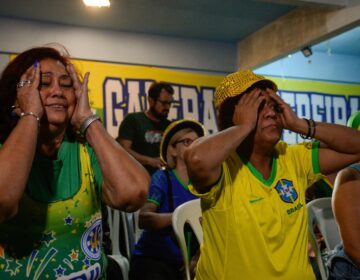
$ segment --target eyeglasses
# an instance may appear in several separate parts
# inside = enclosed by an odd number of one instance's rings
[[[183,139],[181,139],[174,142],[173,144],[174,148],[178,143],[182,143],[183,145],[187,147],[191,145],[195,140],[196,139],[185,138]]]
[[[171,106],[173,102],[174,101],[166,101],[157,99],[156,101],[160,103],[164,106],[168,106],[167,105]]]

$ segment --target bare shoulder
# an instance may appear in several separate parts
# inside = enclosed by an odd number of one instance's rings
[[[360,180],[360,167],[359,170],[354,169],[356,168],[351,167],[347,167],[339,171],[336,177],[335,183],[335,187],[341,186],[343,184],[348,182]]]
[[[348,205],[354,203],[360,205],[360,172],[355,169],[356,168],[348,167],[338,172],[335,182],[334,186],[333,199],[334,203],[335,208],[338,201],[342,206]]]

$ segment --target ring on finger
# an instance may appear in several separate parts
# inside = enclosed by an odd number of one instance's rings
[[[20,88],[28,84],[30,85],[31,84],[31,80],[29,79],[27,80],[20,80],[19,84],[18,82],[17,84],[17,88]]]

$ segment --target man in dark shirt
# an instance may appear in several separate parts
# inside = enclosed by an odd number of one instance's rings
[[[147,169],[150,174],[154,173],[158,169],[162,167],[162,163],[159,157],[159,146],[163,132],[170,123],[170,122],[167,118],[173,99],[174,90],[168,83],[161,82],[151,84],[148,95],[149,109],[144,112],[137,112],[128,114],[120,125],[117,141],[133,156]]]

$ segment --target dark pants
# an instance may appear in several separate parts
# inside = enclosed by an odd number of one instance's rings
[[[148,257],[138,256],[132,256],[130,263],[130,268],[129,279],[132,280],[183,280],[183,272],[181,269],[181,265],[169,263],[163,260]]]
[[[342,246],[340,246],[335,249],[336,251],[334,255],[330,258],[327,264],[329,272],[328,280],[343,280],[360,279],[360,267],[357,267],[357,266],[344,251]]]

